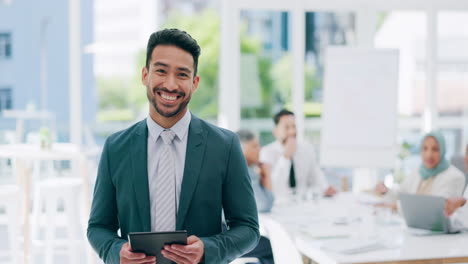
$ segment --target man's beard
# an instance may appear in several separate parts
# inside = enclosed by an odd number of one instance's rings
[[[188,95],[179,105],[176,110],[172,111],[173,112],[166,111],[166,112],[158,106],[156,99],[157,93],[159,91],[167,93],[174,94],[178,96],[184,97],[187,95],[183,92],[173,91],[171,92],[164,88],[160,88],[157,87],[153,88],[153,95],[150,94],[150,93],[148,88],[147,97],[148,99],[153,108],[162,116],[169,118],[175,116],[181,112],[182,110],[186,108],[191,99],[191,91]]]

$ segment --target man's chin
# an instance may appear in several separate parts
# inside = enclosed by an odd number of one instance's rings
[[[167,107],[165,106],[161,107],[157,105],[156,105],[155,109],[162,117],[170,118],[175,116],[184,110],[183,104],[179,104],[171,107]]]
[[[165,111],[158,108],[156,109],[157,111],[160,115],[165,117],[168,118],[175,116],[180,112],[180,109],[173,110],[171,111],[172,110],[167,110]]]

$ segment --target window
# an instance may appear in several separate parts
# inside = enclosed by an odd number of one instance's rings
[[[0,59],[7,59],[11,58],[12,48],[11,38],[11,34],[9,33],[0,33]]]
[[[0,88],[0,111],[12,109],[12,89],[10,88]]]

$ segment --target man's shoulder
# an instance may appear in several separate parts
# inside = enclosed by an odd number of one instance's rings
[[[197,128],[201,128],[203,130],[207,132],[208,137],[212,140],[216,139],[224,141],[231,142],[235,137],[236,139],[236,134],[230,130],[219,127],[204,120],[194,116],[192,116],[192,121]]]
[[[146,127],[146,121],[145,119],[140,121],[125,129],[119,131],[112,134],[107,138],[106,143],[109,146],[123,145],[131,140],[132,136],[136,134],[141,134],[145,131]]]
[[[278,141],[274,141],[270,143],[263,146],[261,150],[264,151],[269,151],[274,149],[278,149],[279,144]]]
[[[314,145],[308,141],[306,140],[300,140],[302,141],[298,141],[297,146],[298,150],[300,150],[306,152],[313,152],[315,153]]]

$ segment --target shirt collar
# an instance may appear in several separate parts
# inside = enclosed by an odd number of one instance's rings
[[[176,137],[180,140],[184,139],[187,134],[189,127],[191,119],[191,114],[189,110],[187,110],[184,116],[176,123],[170,128],[176,135]],[[162,127],[158,124],[148,115],[146,121],[149,133],[150,136],[153,141],[156,142],[161,133],[165,128]]]
[[[279,151],[283,151],[284,149],[284,147],[282,143],[278,140],[276,140],[274,145],[274,149],[275,148]]]

